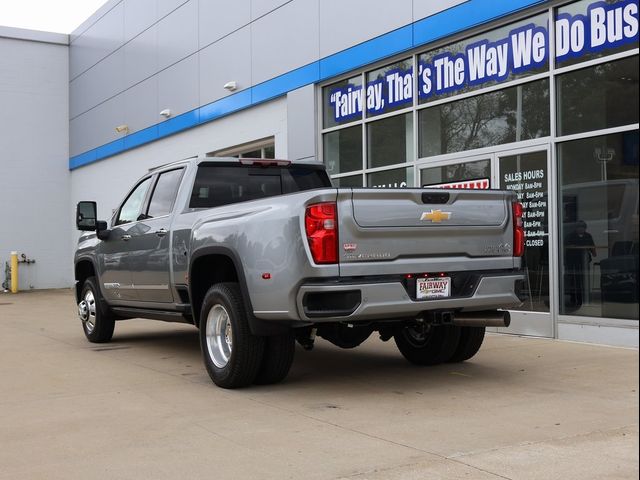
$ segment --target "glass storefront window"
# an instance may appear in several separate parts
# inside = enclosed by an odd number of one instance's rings
[[[323,88],[323,103],[325,106],[323,114],[323,127],[327,128],[345,124],[362,119],[363,94],[362,83],[362,77],[359,75],[348,79],[337,82]]]
[[[412,59],[406,59],[367,73],[366,102],[366,112],[368,117],[379,115],[411,106],[413,98],[413,70]]]
[[[324,160],[329,175],[358,170],[362,170],[362,127],[359,125],[335,131],[323,135]]]
[[[421,184],[423,188],[427,186],[457,188],[461,183],[466,188],[470,181],[471,185],[481,189],[488,189],[491,175],[491,159],[459,163],[436,167],[425,168],[421,170]]]
[[[548,34],[547,30],[548,18],[545,13],[535,16],[423,54],[419,56],[418,97],[421,104],[454,95],[548,71]]]
[[[275,146],[273,145],[268,145],[270,146],[265,146],[263,150],[263,158],[272,159],[276,158],[275,157]]]
[[[361,174],[358,175],[348,176],[336,178],[332,179],[332,183],[337,187],[362,187],[363,183]]]
[[[413,113],[408,113],[403,115],[395,116],[372,122],[367,124],[367,146],[368,166],[371,168],[379,167],[412,161],[414,157],[413,136]]]
[[[638,3],[633,1],[618,1],[594,2],[594,0],[582,0],[556,9],[555,32],[556,66],[562,67],[632,49],[638,47]]]
[[[425,157],[474,149],[542,137],[549,135],[549,80],[543,80],[524,84],[420,110],[419,115],[419,157]]]
[[[560,276],[560,313],[568,315],[630,319],[638,320],[638,245],[639,241],[638,218],[638,164],[638,130],[565,142],[558,145],[559,178]]]
[[[414,183],[413,176],[413,168],[400,168],[398,169],[388,170],[372,173],[367,175],[367,186],[375,188],[400,188],[413,187]]]
[[[638,131],[639,111],[638,0],[568,0],[559,6],[538,6],[539,14],[483,32],[437,49],[412,55],[382,66],[366,67],[349,79],[322,88],[322,125],[323,159],[335,186],[379,188],[428,187],[462,189],[500,188],[515,191],[524,207],[525,247],[522,265],[526,275],[521,309],[511,309],[514,321],[508,333],[546,336],[565,335],[555,324],[636,325],[639,317],[638,273],[639,251],[638,217],[639,193]]]
[[[557,118],[558,135],[565,135],[637,123],[639,118],[638,69],[638,57],[634,56],[617,61],[609,62],[592,67],[574,71],[556,77],[558,97]]]

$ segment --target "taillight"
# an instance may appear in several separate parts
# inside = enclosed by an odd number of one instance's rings
[[[305,228],[307,237],[314,262],[318,264],[322,264],[337,263],[338,251],[337,207],[335,202],[314,204],[307,207],[305,215]]]
[[[523,206],[518,202],[513,202],[512,206],[513,214],[513,257],[519,257],[523,256],[525,247],[525,234],[523,224]]]

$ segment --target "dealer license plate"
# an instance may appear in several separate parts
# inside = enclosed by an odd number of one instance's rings
[[[451,289],[451,277],[431,277],[429,278],[417,278],[416,283],[416,299],[428,299],[449,297]]]

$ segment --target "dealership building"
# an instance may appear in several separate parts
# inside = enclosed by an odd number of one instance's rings
[[[526,301],[514,312],[508,333],[638,347],[638,180],[639,174],[638,1],[442,0],[287,0],[110,0],[69,36],[0,26],[0,175],[4,207],[0,212],[0,257],[3,282],[10,251],[20,252],[20,289],[69,287],[73,284],[74,206],[78,200],[97,200],[100,218],[109,218],[138,177],[153,167],[195,155],[279,158],[324,163],[336,186],[386,188],[420,187],[513,189],[524,206]]]

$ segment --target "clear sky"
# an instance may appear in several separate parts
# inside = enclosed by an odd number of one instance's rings
[[[61,33],[70,33],[107,1],[105,0],[0,0],[0,25],[6,26]]]

